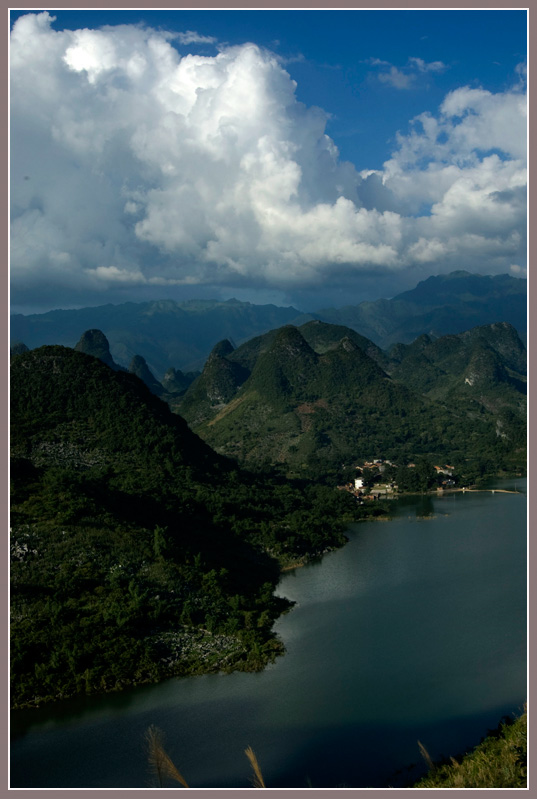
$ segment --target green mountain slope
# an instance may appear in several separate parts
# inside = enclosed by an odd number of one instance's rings
[[[503,408],[510,408],[524,419],[526,411],[526,351],[515,329],[505,322],[475,328],[457,335],[448,335],[435,340],[423,335],[409,345],[398,344],[389,351],[390,362],[387,368],[392,376],[433,399],[442,399],[466,404],[479,403],[493,413]]]
[[[344,542],[344,524],[361,513],[351,497],[326,487],[297,485],[269,478],[258,480],[215,453],[135,375],[110,369],[95,357],[60,346],[47,346],[13,357],[11,378],[12,512],[11,520],[12,586],[12,700],[15,705],[34,704],[57,697],[118,689],[128,684],[158,680],[164,676],[224,669],[258,669],[282,649],[271,631],[272,622],[289,604],[273,595],[281,565],[302,561]]]
[[[232,399],[237,390],[250,374],[241,364],[229,360],[228,356],[233,352],[233,347],[227,339],[216,345],[209,357],[201,374],[190,386],[179,404],[183,414],[188,414],[190,424],[194,427],[212,416],[228,402]]]
[[[496,383],[491,387],[491,368],[496,381],[505,369],[500,352],[487,344],[485,333],[433,341],[425,336],[412,345],[399,345],[389,357],[368,340],[348,329],[314,321],[298,328],[287,326],[258,338],[221,357],[228,365],[240,364],[250,376],[234,389],[228,382],[228,393],[215,404],[204,391],[204,375],[189,389],[176,408],[214,449],[258,469],[277,464],[290,476],[336,474],[343,463],[382,456],[403,464],[421,454],[464,466],[468,459],[480,458],[492,469],[509,457],[509,447],[518,452],[517,458],[523,461],[524,421],[523,396],[518,386],[509,384],[518,405],[494,403]],[[446,354],[443,361],[424,358],[422,353],[428,346]],[[480,376],[473,390],[464,377],[472,373]],[[453,392],[460,385],[466,393],[458,402],[453,402]],[[215,372],[207,365],[207,382]],[[503,341],[497,330],[490,337],[499,341]],[[450,373],[445,372],[452,351]],[[509,338],[512,330],[508,325],[504,333]]]

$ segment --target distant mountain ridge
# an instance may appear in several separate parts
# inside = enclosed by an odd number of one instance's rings
[[[389,300],[366,301],[357,305],[336,309],[330,308],[317,311],[314,316],[327,322],[348,326],[360,332],[384,349],[397,342],[408,343],[425,333],[435,337],[447,334],[456,334],[473,327],[499,322],[508,322],[516,328],[524,342],[527,329],[527,280],[506,275],[484,276],[460,270],[446,275],[432,276],[421,282],[413,289],[402,293]]]
[[[11,315],[11,338],[22,342],[31,349],[47,344],[57,344],[73,347],[79,339],[82,330],[100,329],[109,341],[112,358],[121,366],[127,367],[135,355],[143,356],[151,372],[159,379],[171,368],[190,371],[201,367],[216,341],[227,338],[239,343],[266,331],[291,322],[301,315],[296,308],[282,308],[272,305],[259,306],[235,300],[221,301],[190,301],[179,303],[171,299],[142,303],[128,303],[71,310],[58,310],[26,316],[19,314]]]
[[[255,305],[239,301],[194,300],[181,303],[170,300],[103,306],[73,310],[57,310],[28,316],[17,314],[11,316],[11,338],[32,348],[47,344],[59,344],[74,347],[83,330],[98,329],[108,338],[112,359],[126,369],[136,355],[143,357],[151,373],[161,382],[168,369],[187,371],[200,370],[216,342],[227,339],[235,346],[287,324],[298,325],[316,319],[350,328],[384,349],[397,342],[409,343],[423,333],[436,337],[447,334],[456,334],[475,326],[506,321],[514,326],[524,341],[527,328],[527,304],[526,281],[506,275],[492,276],[475,275],[461,270],[447,275],[432,276],[412,289],[393,298],[366,302],[338,309],[330,308],[305,314],[292,307],[284,308],[273,305]]]

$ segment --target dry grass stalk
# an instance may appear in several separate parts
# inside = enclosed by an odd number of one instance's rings
[[[256,788],[266,788],[262,774],[255,754],[250,746],[244,751],[253,769],[254,773],[253,777],[251,779],[252,784]]]
[[[434,763],[424,745],[418,740],[418,744],[420,752],[425,761],[430,769],[434,769]]]
[[[148,759],[152,770],[158,777],[160,787],[162,787],[162,780],[164,776],[181,783],[185,788],[189,788],[184,778],[177,769],[169,756],[164,749],[162,732],[156,727],[152,725],[146,730],[146,739],[148,750]]]

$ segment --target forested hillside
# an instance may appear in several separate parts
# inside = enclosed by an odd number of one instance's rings
[[[134,682],[155,681],[165,676],[218,669],[258,669],[282,649],[271,631],[272,622],[289,604],[272,594],[282,566],[306,560],[344,542],[343,532],[348,521],[364,514],[350,496],[326,487],[282,482],[268,475],[259,481],[213,451],[134,375],[113,370],[94,357],[60,346],[40,348],[14,357],[12,364],[11,409],[12,437],[12,700],[15,705],[34,703],[76,693],[114,690]]]

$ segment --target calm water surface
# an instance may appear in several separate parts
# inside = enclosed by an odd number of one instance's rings
[[[11,787],[145,788],[156,785],[145,764],[143,733],[151,723],[165,731],[167,749],[191,787],[249,788],[250,768],[243,751],[249,744],[255,750],[268,787],[408,787],[423,770],[416,740],[423,742],[432,756],[455,755],[471,747],[504,716],[521,711],[526,697],[526,494],[455,493],[441,498],[426,496],[392,502],[393,520],[353,525],[349,545],[314,564],[284,576],[277,591],[298,604],[276,623],[286,647],[286,654],[261,673],[203,676],[165,682],[157,686],[142,687],[114,696],[66,701],[47,708],[13,714]],[[516,489],[526,492],[526,481],[516,480]]]

